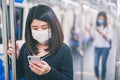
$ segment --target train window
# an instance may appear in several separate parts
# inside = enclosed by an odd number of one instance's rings
[[[2,14],[1,13],[1,6],[0,8],[0,45],[2,42],[2,27],[1,24],[2,26],[1,18]]]
[[[15,32],[16,36],[16,40],[21,40],[22,38],[22,29],[23,29],[22,25],[23,21],[22,23],[23,19],[23,8],[19,7],[15,7],[15,28],[16,28]],[[9,27],[10,24],[10,16],[9,18],[10,14],[9,14],[8,15],[8,21],[9,19],[8,23],[9,25],[8,24],[8,28],[9,26],[8,34],[9,39],[11,35],[10,34],[10,25]],[[9,13],[9,7],[8,8],[8,13]]]
[[[20,7],[15,7],[15,26],[16,26],[16,30],[15,33],[16,33],[16,40],[22,40],[22,32],[24,31],[22,29],[23,29],[22,24],[23,24],[23,8]],[[10,25],[10,17],[9,16],[10,16],[10,13],[9,13],[9,6],[8,6],[8,29],[7,32],[8,32],[8,36],[10,38],[11,35],[10,35],[10,26],[9,25]],[[0,20],[0,45],[2,43],[2,31],[1,31],[2,30],[2,26],[1,26],[1,20]],[[2,19],[0,18],[0,19]],[[0,15],[1,16],[1,15]]]
[[[17,22],[15,22],[16,28],[16,40],[21,40],[22,38],[22,32],[23,26],[22,28],[23,15],[23,8],[16,7],[15,9],[15,13],[16,17],[15,15],[16,19],[15,21]]]
[[[0,24],[0,45],[2,42],[2,33],[1,26],[1,22]]]

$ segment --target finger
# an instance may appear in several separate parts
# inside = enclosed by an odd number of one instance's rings
[[[17,59],[19,56],[19,47],[18,43],[16,43],[16,47]]]
[[[16,49],[19,49],[19,46],[17,42],[16,45]]]
[[[8,48],[13,48],[13,45],[9,43],[8,46]]]
[[[14,49],[12,48],[7,49],[10,51],[14,51]]]
[[[38,70],[38,69],[41,67],[31,62],[30,63],[29,65]]]
[[[29,65],[29,66],[31,70],[32,71],[37,74],[38,74],[37,70],[31,65]]]
[[[43,60],[41,60],[41,64],[46,65],[48,63]]]
[[[43,73],[44,71],[45,70],[31,63],[29,64],[31,65],[29,65],[32,71],[39,73]]]
[[[12,43],[12,41],[13,40],[9,39],[9,42]]]
[[[40,75],[44,74],[41,72],[43,71],[37,70],[33,67],[31,66],[29,66],[31,70],[32,71],[37,74]]]
[[[14,52],[11,51],[7,51],[8,56],[10,53],[10,55]]]
[[[7,53],[9,54],[14,53],[14,51],[8,50]]]
[[[9,47],[8,52],[13,53],[14,51],[14,49],[13,48],[10,48]]]
[[[11,44],[12,44],[12,40],[10,38],[8,42]]]
[[[13,46],[11,42],[9,40],[8,46],[9,48],[13,48]]]
[[[7,55],[8,53],[9,57],[13,57],[12,56],[13,53],[9,51],[7,51]]]
[[[51,68],[46,61],[42,60],[41,59],[41,64],[43,64],[43,68],[47,71],[45,72],[49,72]]]
[[[44,71],[43,73],[50,70],[50,66],[47,64],[48,63],[42,60],[43,61],[39,62],[33,61],[32,63],[40,68],[37,70]]]
[[[43,68],[44,67],[42,63],[41,65],[41,63],[36,61],[32,61],[31,63],[41,68]]]
[[[16,45],[16,52],[19,53],[19,46],[17,42]]]

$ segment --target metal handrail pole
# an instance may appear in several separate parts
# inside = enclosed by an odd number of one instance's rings
[[[119,51],[120,45],[119,41],[120,39],[120,31],[119,33],[120,29],[119,31],[120,28],[118,26],[117,33],[118,33],[117,36],[117,48],[116,61],[115,74],[115,80],[118,80],[118,76],[119,72],[118,70],[119,66],[118,66],[117,62],[119,62],[120,50]]]
[[[15,9],[14,4],[14,0],[9,0],[10,8],[10,25],[11,35],[11,39],[13,43],[12,43],[14,48],[14,52],[15,52],[12,56],[12,80],[16,80],[16,45],[15,32],[15,20],[13,19],[15,19],[14,15],[15,17],[14,7]]]
[[[5,74],[5,80],[9,80],[9,74],[8,61],[7,48],[7,7],[6,0],[2,0],[2,24],[3,22],[2,28],[3,26],[2,31],[2,37],[5,37],[3,38],[2,39],[3,43],[3,47],[4,59],[4,66],[5,72],[4,70]]]

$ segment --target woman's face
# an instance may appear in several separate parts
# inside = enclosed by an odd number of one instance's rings
[[[105,23],[104,18],[103,16],[99,16],[97,22],[97,24],[102,25],[106,24]]]
[[[34,19],[33,20],[31,24],[31,29],[36,30],[40,30],[38,31],[44,30],[49,28],[48,23],[40,20]]]
[[[47,42],[51,37],[51,30],[47,28],[49,28],[48,23],[40,20],[35,19],[32,21],[31,28],[32,37],[41,44],[46,44]]]

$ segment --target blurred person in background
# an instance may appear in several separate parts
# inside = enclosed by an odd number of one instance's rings
[[[74,28],[74,26],[71,30],[71,36],[70,41],[70,45],[72,49],[72,53],[75,54],[79,53],[78,49],[79,47],[79,34],[81,33],[76,32]]]
[[[18,44],[16,44],[17,62],[16,60],[17,76],[17,80],[19,80],[24,77],[27,80],[73,80],[73,67],[72,56],[70,48],[64,43],[63,42],[64,39],[62,30],[58,20],[52,9],[50,7],[43,5],[39,5],[31,8],[28,14],[26,23],[25,34],[25,42],[21,48],[19,53],[19,49]],[[13,47],[11,39],[9,42],[7,54],[11,57],[14,52]],[[32,56],[37,56],[41,58],[43,59],[39,62],[37,61],[33,61],[29,62],[27,58],[27,57],[31,55]]]
[[[93,29],[89,30],[87,28],[87,30],[92,38],[93,38],[94,42],[93,41],[94,49],[94,68],[96,79],[97,80],[105,80],[106,78],[106,73],[107,67],[106,65],[109,53],[110,53],[111,44],[113,35],[112,27],[108,25],[107,16],[105,12],[104,11],[100,11],[102,12],[99,12],[97,16],[96,25]],[[100,59],[101,57],[102,59],[102,65],[101,63],[102,68],[101,66],[102,70],[101,68],[102,71],[99,71],[99,65]],[[98,72],[101,72],[101,76],[100,77],[100,73]]]

